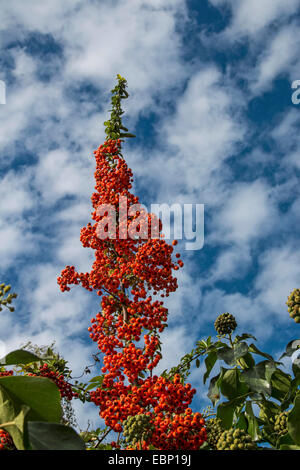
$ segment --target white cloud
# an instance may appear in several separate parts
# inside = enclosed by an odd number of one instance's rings
[[[255,281],[255,288],[260,292],[258,299],[263,305],[275,315],[277,320],[285,321],[288,317],[286,302],[288,296],[293,289],[299,288],[300,276],[299,256],[300,250],[291,244],[285,246],[281,245],[277,247],[267,251],[260,256],[260,270]]]
[[[231,7],[232,17],[227,32],[228,37],[235,39],[247,35],[255,37],[258,34],[273,23],[287,19],[291,15],[295,13],[300,5],[299,0],[287,0],[283,2],[280,0],[242,0],[238,2],[234,0],[210,0],[211,4],[217,7],[221,7],[225,4]]]
[[[287,74],[291,75],[299,69],[298,51],[299,49],[299,28],[294,25],[290,25],[282,28],[272,39],[260,55],[255,69],[251,73],[249,78],[253,77],[251,85],[252,92],[256,94],[272,87],[273,80],[283,74]]]
[[[276,209],[271,198],[271,189],[262,181],[258,180],[251,183],[241,183],[233,185],[229,196],[219,214],[215,216],[213,230],[211,234],[211,242],[216,240],[220,243],[226,243],[230,242],[238,244],[242,244],[250,242],[254,239],[266,235],[273,225],[276,219]]]

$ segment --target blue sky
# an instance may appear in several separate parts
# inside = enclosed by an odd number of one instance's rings
[[[184,245],[178,245],[185,265],[178,276],[179,288],[169,299],[169,328],[163,335],[164,357],[159,370],[171,367],[194,346],[196,340],[214,333],[213,322],[218,314],[229,310],[237,318],[240,331],[255,333],[261,346],[278,356],[287,342],[299,335],[296,324],[289,318],[285,304],[288,294],[300,283],[299,236],[300,105],[292,104],[292,81],[300,79],[300,0],[294,0],[138,0],[71,0],[47,2],[13,0],[1,5],[1,30],[0,79],[6,83],[6,104],[0,104],[0,141],[1,181],[0,240],[1,278],[19,293],[14,314],[2,313],[2,338],[8,351],[28,341],[42,345],[54,341],[76,374],[81,372],[96,349],[89,339],[87,330],[90,319],[98,310],[99,299],[78,287],[62,295],[55,280],[65,266],[75,264],[79,271],[89,271],[94,255],[79,243],[80,228],[90,221],[94,165],[93,152],[104,140],[104,122],[110,107],[110,93],[118,72],[128,80],[130,97],[125,104],[125,125],[138,137],[125,144],[123,153],[135,175],[135,190],[142,203],[180,203],[205,204],[205,242],[202,251],[184,251]],[[76,407],[82,427],[90,419],[97,425],[97,415],[94,407]],[[201,374],[197,369],[190,377],[198,392],[197,404],[206,404]]]

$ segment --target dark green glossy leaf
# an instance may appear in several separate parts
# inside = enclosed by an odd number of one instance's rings
[[[240,372],[237,368],[231,369],[223,369],[223,373],[222,378],[220,381],[220,389],[223,395],[230,400],[239,396],[246,394],[249,390],[248,386],[244,383],[240,381]]]
[[[222,423],[222,427],[225,429],[230,429],[232,426],[233,420],[236,410],[237,407],[241,406],[246,398],[246,396],[244,397],[239,397],[234,399],[227,402],[220,403],[218,406],[217,411],[217,417],[221,419]]]
[[[277,369],[272,375],[271,381],[272,391],[272,396],[278,400],[281,401],[290,393],[291,389],[291,379],[290,375],[285,373],[279,369]]]
[[[218,374],[218,375],[212,378],[210,382],[209,390],[207,395],[208,397],[212,402],[215,407],[216,403],[220,400],[220,393],[219,382],[221,378],[221,374]]]
[[[242,380],[250,387],[251,391],[255,392],[260,393],[271,395],[271,385],[269,381],[272,374],[277,368],[269,361],[263,361],[254,367],[250,369],[244,370],[242,373]]]
[[[225,361],[228,365],[235,365],[238,359],[244,356],[248,351],[248,345],[244,342],[240,343],[238,343],[232,348],[231,348],[227,346],[222,348],[218,350],[218,358]]]
[[[294,440],[295,444],[300,445],[300,395],[299,395],[295,398],[294,405],[294,406],[289,413],[288,418],[288,429],[289,433],[293,440]]]
[[[245,415],[247,419],[248,423],[247,431],[254,441],[256,441],[260,439],[261,438],[261,434],[259,428],[258,422],[253,412],[252,405],[250,401],[247,401],[245,407]]]
[[[280,358],[281,359],[284,357],[291,357],[298,348],[299,350],[300,344],[300,340],[291,340],[286,347],[286,349],[285,353],[282,354]]]
[[[246,339],[252,338],[252,339],[256,340],[256,339],[253,335],[246,333],[245,333],[240,336],[237,335],[236,338],[238,341],[242,341]]]
[[[31,446],[33,450],[85,450],[85,444],[83,440],[76,432],[73,428],[60,424],[56,423],[34,422],[29,421],[27,424],[28,438]]]
[[[203,377],[203,383],[205,384],[208,377],[209,377],[210,373],[216,362],[218,358],[217,352],[215,351],[211,351],[207,356],[205,359],[206,371]]]

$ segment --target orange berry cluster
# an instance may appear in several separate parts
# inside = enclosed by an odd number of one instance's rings
[[[78,273],[73,266],[66,266],[57,280],[62,292],[70,290],[70,284],[80,284],[89,291],[95,290],[101,298],[101,310],[91,321],[92,325],[88,328],[91,339],[97,343],[99,349],[103,354],[103,379],[101,387],[90,393],[91,399],[100,409],[100,416],[105,420],[105,424],[117,432],[122,432],[122,422],[130,416],[141,414],[148,414],[155,429],[144,448],[154,445],[157,449],[198,449],[207,437],[202,416],[198,413],[193,414],[188,407],[196,391],[189,384],[183,385],[178,375],[171,380],[151,375],[161,358],[159,335],[167,325],[168,310],[164,307],[162,301],[152,299],[151,295],[165,297],[177,289],[177,280],[172,273],[184,265],[178,253],[174,262],[171,255],[178,241],[173,241],[172,246],[163,240],[161,220],[140,207],[138,198],[131,193],[132,183],[132,173],[121,155],[121,140],[108,140],[94,152],[96,161],[95,181],[95,192],[91,197],[94,210],[91,217],[95,222],[82,229],[80,238],[83,246],[95,249],[95,259],[90,273]],[[116,224],[114,229],[107,223],[108,237],[99,237],[99,226],[103,227],[109,212],[109,207],[113,207]],[[138,209],[134,213],[130,210],[133,205],[138,205]],[[136,229],[135,236],[126,236],[131,233],[132,227]],[[105,204],[105,211],[99,212],[99,207]],[[143,236],[146,230],[149,237]]]
[[[48,364],[44,363],[46,364],[40,366],[39,369],[38,373],[28,373],[28,376],[37,376],[46,377],[50,379],[55,383],[58,388],[60,392],[61,398],[66,398],[71,401],[73,397],[78,397],[78,393],[73,392],[71,385],[67,382],[65,380],[64,376],[57,371],[52,370],[50,369]]]
[[[0,429],[0,450],[12,450],[14,447],[14,445],[9,433],[2,429]]]

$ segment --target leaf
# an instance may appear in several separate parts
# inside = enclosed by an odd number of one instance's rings
[[[279,369],[277,369],[273,374],[271,380],[272,392],[272,396],[280,401],[281,401],[290,393],[291,389],[291,378],[290,376]]]
[[[299,395],[295,398],[294,405],[294,406],[289,413],[288,418],[288,431],[290,435],[294,441],[297,445],[300,445],[300,395]]]
[[[284,357],[291,357],[297,349],[299,349],[300,344],[300,340],[292,340],[287,344],[285,353],[282,354],[280,358],[281,359]]]
[[[218,374],[218,375],[212,378],[210,382],[209,389],[207,396],[209,397],[212,402],[214,406],[219,401],[220,397],[220,395],[219,382],[221,378],[221,374]]]
[[[268,359],[273,362],[275,362],[272,356],[266,353],[262,352],[252,343],[251,343],[249,347],[249,352],[251,352],[262,356]]]
[[[238,343],[232,348],[226,346],[218,350],[218,358],[225,361],[228,365],[235,365],[238,359],[244,356],[248,351],[248,345],[244,342],[240,343]]]
[[[255,392],[260,393],[271,395],[271,385],[266,377],[266,372],[269,376],[271,371],[267,371],[267,367],[266,362],[268,361],[263,361],[254,367],[250,369],[244,370],[241,375],[242,380],[246,382],[246,384],[250,387],[251,391]],[[276,370],[275,365],[273,370]]]
[[[54,382],[47,378],[41,377],[19,376],[7,376],[5,377],[0,377],[0,390],[4,390],[15,404],[21,408],[23,404],[30,408],[28,415],[28,420],[37,421],[60,422],[62,411],[60,401],[60,394],[58,389]]]
[[[217,352],[215,351],[211,351],[207,356],[205,359],[206,371],[203,377],[203,383],[205,384],[208,377],[209,377],[210,373],[216,362],[218,358]]]
[[[85,450],[85,444],[83,440],[76,432],[73,428],[57,423],[33,422],[29,421],[27,424],[28,436],[29,442],[33,450]]]
[[[222,427],[225,429],[230,429],[232,426],[233,422],[233,418],[235,414],[236,408],[242,404],[246,398],[246,396],[244,397],[239,397],[229,401],[221,403],[218,407],[217,410],[217,417],[221,419],[222,423]]]
[[[0,360],[0,365],[25,365],[33,362],[37,362],[47,359],[45,358],[41,358],[30,352],[25,350],[19,349],[20,350],[16,350],[9,353],[4,357]]]
[[[104,376],[102,375],[98,376],[96,376],[89,380],[89,384],[91,382],[95,382],[99,383],[103,381]]]
[[[256,418],[253,412],[252,405],[250,401],[247,401],[245,407],[245,415],[247,419],[248,423],[247,431],[254,441],[258,441],[261,437],[261,433],[260,432],[258,423]]]
[[[120,133],[120,138],[125,137],[131,138],[136,137],[134,134],[128,133]]]
[[[294,442],[289,433],[280,436],[276,443],[276,447],[279,448],[281,448],[282,445],[294,445]]]
[[[4,429],[9,432],[12,438],[14,443],[18,450],[24,450],[25,448],[23,435],[24,429],[24,423],[25,417],[29,410],[29,408],[24,406],[19,409],[13,402],[8,395],[4,390],[0,390],[0,428]]]
[[[247,429],[248,423],[244,415],[245,414],[240,414],[240,415],[236,424],[236,426],[238,429],[242,429],[246,431]]]
[[[282,445],[281,447],[280,445],[280,450],[300,450],[300,446],[294,445]]]
[[[249,389],[247,385],[240,381],[240,371],[236,368],[232,369],[223,369],[223,373],[222,378],[220,381],[220,388],[223,395],[230,400],[239,396],[246,394]]]
[[[255,366],[255,361],[251,353],[247,352],[243,357],[239,359],[239,364],[244,370],[245,368],[247,369],[251,368]]]
[[[236,338],[236,340],[240,342],[241,341],[245,340],[246,339],[253,338],[251,339],[257,340],[253,335],[246,333],[242,334],[241,336],[237,335]]]

